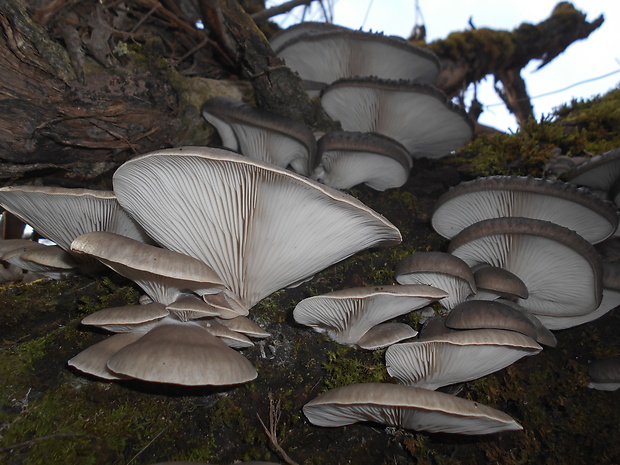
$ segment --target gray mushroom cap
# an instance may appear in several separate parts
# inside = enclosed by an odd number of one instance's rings
[[[304,21],[279,31],[270,37],[269,41],[272,48],[276,54],[277,54],[283,44],[301,35],[321,33],[342,30],[352,30],[349,28],[331,23],[311,21]]]
[[[360,76],[376,76],[380,78],[423,82],[431,85],[439,75],[440,64],[435,54],[426,49],[419,48],[398,37],[388,36],[378,33],[371,33],[342,29],[335,29],[305,34],[298,34],[278,46],[277,55],[285,60],[286,64],[304,79],[321,82],[331,83],[339,79]]]
[[[540,343],[553,347],[557,346],[557,340],[549,330],[529,312],[523,308],[518,309],[516,305],[512,306],[499,300],[491,301],[473,300],[460,303],[454,307],[445,320],[445,324],[448,328],[457,329],[497,329],[515,331],[524,334]]]
[[[396,343],[415,337],[419,333],[409,325],[404,323],[382,323],[371,328],[358,340],[357,345],[359,348],[367,350],[376,350],[384,348]]]
[[[192,292],[200,294],[218,292],[224,290],[224,285],[218,275],[206,264],[192,257],[176,252],[145,244],[127,237],[105,232],[93,232],[77,237],[72,244],[72,250],[76,253],[87,254],[97,259],[118,273],[134,281],[155,301],[166,305],[170,304],[182,295]]]
[[[373,327],[388,320],[420,308],[447,295],[444,291],[429,286],[412,284],[414,285],[375,286],[345,289],[307,298],[299,302],[292,313],[296,322],[311,327],[318,332],[326,332],[335,341],[342,344],[354,345]]]
[[[321,100],[324,109],[332,119],[340,121],[343,130],[379,133],[396,140],[406,148],[412,157],[429,157],[434,158],[447,155],[467,142],[473,134],[473,121],[459,108],[454,105],[437,89],[423,84],[404,81],[392,81],[373,78],[351,78],[338,80],[327,87],[322,93]]]
[[[568,183],[531,177],[513,176],[490,176],[462,183],[452,188],[437,200],[432,217],[433,228],[441,235],[447,238],[451,238],[468,226],[484,219],[506,217],[523,217],[549,221],[568,228],[575,231],[591,243],[598,243],[612,235],[618,226],[618,215],[613,205],[602,200],[585,189],[580,189]]]
[[[151,329],[162,319],[170,314],[163,304],[154,302],[148,304],[106,308],[95,312],[82,319],[81,323],[85,325],[94,326],[113,332],[117,333],[134,331],[146,333]]]
[[[62,279],[75,273],[78,263],[73,256],[59,246],[53,245],[45,245],[35,241],[19,240],[8,240],[3,242],[9,242],[14,245],[21,244],[21,246],[13,248],[0,256],[0,259],[26,270],[54,279]]]
[[[317,272],[365,248],[399,243],[402,239],[399,230],[381,216],[352,197],[285,170],[223,150],[194,147],[158,151],[132,159],[120,167],[114,175],[114,188],[120,202],[157,242],[169,249],[195,257],[211,266],[247,309],[275,291],[308,278]]]
[[[326,392],[309,402],[303,408],[304,413],[310,422],[318,426],[329,427],[343,426],[359,422],[369,421],[391,426],[434,433],[447,433],[471,435],[496,433],[502,431],[518,430],[523,429],[513,418],[502,412],[472,401],[431,390],[401,385],[374,383],[366,383],[339,387]]]
[[[476,267],[472,270],[477,289],[476,293],[468,297],[473,300],[493,300],[499,298],[505,298],[511,300],[519,298],[524,299],[528,299],[529,293],[524,282],[517,276],[505,269],[484,264]]]
[[[114,354],[107,362],[107,366],[113,373],[145,381],[193,386],[216,385],[230,385],[248,382],[256,378],[257,373],[247,359],[201,327],[192,323],[160,324],[135,342],[126,346]]]
[[[473,273],[468,264],[458,257],[448,253],[431,251],[429,252],[417,252],[400,261],[395,268],[395,279],[401,284],[424,284],[440,288],[447,292],[447,297],[439,302],[443,307],[449,310],[459,303],[465,300],[467,296],[477,291]]]
[[[107,380],[112,380],[127,379],[127,377],[110,371],[107,367],[107,361],[121,349],[135,342],[142,337],[145,333],[137,332],[126,332],[116,334],[106,339],[87,348],[68,361],[68,365],[80,371]]]
[[[575,232],[550,222],[526,218],[497,218],[478,222],[466,228],[453,238],[447,250],[462,259],[470,266],[484,263],[504,268],[516,275],[525,283],[529,291],[529,299],[520,299],[516,302],[536,315],[559,315],[570,316],[587,314],[599,306],[602,294],[602,281],[603,273],[601,260],[593,246]]]
[[[379,134],[375,134],[341,131],[334,131],[326,134],[318,140],[318,165],[315,169],[312,178],[329,186],[340,189],[347,189],[358,184],[363,183],[376,190],[381,191],[402,186],[408,179],[412,162],[407,150],[395,140]]]
[[[316,141],[311,130],[302,123],[272,112],[260,109],[241,101],[226,97],[216,97],[207,101],[202,108],[202,113],[206,120],[215,126],[219,133],[224,147],[237,151],[246,156],[285,168],[290,165],[297,173],[309,176],[314,163],[316,148]]]
[[[415,341],[396,344],[389,347],[386,352],[386,365],[389,374],[405,384],[430,389],[436,389],[443,386],[473,380],[502,369],[525,356],[537,354],[543,349],[532,338],[516,332],[494,329],[477,329],[479,330],[457,331]]]

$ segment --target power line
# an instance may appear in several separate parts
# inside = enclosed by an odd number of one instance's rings
[[[566,87],[552,91],[548,92],[535,96],[528,98],[531,100],[551,95],[559,93],[565,91],[582,84],[595,81],[601,79],[611,76],[615,74],[620,73],[620,69],[619,69],[606,74],[574,83]],[[485,109],[486,108],[505,105],[502,101],[502,103],[497,103],[485,105]]]

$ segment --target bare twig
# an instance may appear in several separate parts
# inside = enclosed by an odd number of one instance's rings
[[[128,461],[126,465],[129,465],[140,455],[156,440],[168,429],[168,426],[166,426],[147,444],[137,453]]]
[[[266,9],[251,15],[252,19],[256,22],[263,21],[275,16],[288,12],[294,8],[301,5],[308,5],[314,0],[291,0],[282,4]]]
[[[268,392],[269,404],[269,429],[265,424],[257,412],[257,417],[272,445],[276,450],[276,451],[288,465],[298,465],[298,463],[291,459],[280,445],[277,436],[277,426],[280,420],[281,416],[280,401],[274,401],[273,394],[272,392]]]

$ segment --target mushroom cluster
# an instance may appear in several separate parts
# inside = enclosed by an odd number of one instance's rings
[[[334,121],[339,121],[343,130],[319,134],[317,144],[311,130],[300,123],[232,99],[217,97],[205,102],[202,111],[204,117],[217,129],[224,147],[237,151],[246,156],[269,162],[312,178],[331,187],[345,190],[362,182],[379,191],[402,186],[409,177],[413,157],[439,157],[449,154],[469,140],[473,133],[473,123],[463,110],[452,104],[441,91],[432,85],[439,73],[439,62],[432,52],[414,46],[400,38],[316,23],[303,23],[280,32],[272,38],[271,44],[275,52],[298,74],[311,97],[319,95],[324,110]]]
[[[447,252],[418,252],[403,259],[395,268],[395,278],[401,287],[421,286],[444,293],[438,300],[445,316],[427,330],[425,325],[418,339],[410,334],[407,339],[395,337],[383,345],[364,345],[358,324],[364,314],[355,304],[343,311],[328,302],[334,300],[343,308],[344,295],[358,295],[360,290],[338,291],[300,301],[294,312],[296,321],[327,333],[337,342],[369,348],[387,347],[385,359],[388,372],[401,386],[376,384],[344,386],[324,393],[303,408],[311,422],[323,426],[337,426],[359,421],[369,421],[430,431],[482,434],[520,428],[516,422],[495,411],[486,413],[484,428],[469,418],[466,412],[472,407],[459,399],[459,413],[450,410],[451,401],[441,400],[441,415],[435,412],[440,401],[432,408],[423,403],[430,399],[436,400],[428,393],[442,387],[473,380],[504,368],[525,356],[537,354],[542,350],[541,344],[553,347],[558,343],[549,329],[560,329],[591,321],[620,303],[615,294],[615,267],[603,263],[592,243],[603,241],[614,233],[618,224],[618,215],[612,205],[587,191],[562,182],[526,177],[496,176],[459,184],[438,200],[431,220],[436,232],[451,240]],[[399,315],[387,309],[394,307],[383,302],[383,313],[372,322],[377,324]],[[424,416],[435,414],[432,424],[414,420],[421,410]],[[591,386],[614,386],[613,382],[600,381]],[[372,336],[373,331],[365,325],[361,330]],[[372,294],[384,287],[364,292]],[[459,418],[457,429],[454,414]]]
[[[113,332],[113,336],[83,351],[69,361],[69,365],[83,372],[105,379],[128,379],[193,386],[238,384],[253,380],[258,374],[250,363],[238,350],[254,345],[251,339],[269,337],[268,333],[247,317],[254,304],[275,291],[310,279],[315,273],[365,248],[400,243],[400,232],[384,218],[350,196],[273,165],[214,148],[187,147],[159,151],[137,157],[125,163],[113,174],[114,193],[120,205],[148,234],[159,246],[155,246],[112,232],[92,232],[75,237],[70,249],[73,254],[94,259],[136,283],[146,294],[140,305],[104,309],[86,317],[81,323]]]

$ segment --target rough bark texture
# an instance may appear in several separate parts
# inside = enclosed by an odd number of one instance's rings
[[[536,25],[524,23],[511,32],[484,28],[452,33],[445,39],[435,41],[429,44],[414,42],[418,45],[428,47],[438,55],[442,64],[442,69],[436,84],[450,96],[458,95],[472,83],[478,82],[488,75],[493,75],[501,90],[500,96],[521,123],[533,115],[524,81],[520,76],[520,71],[532,60],[541,60],[540,69],[566,50],[574,42],[586,38],[605,21],[602,15],[591,22],[587,22],[586,15],[567,2],[561,2],[554,9],[549,18]]]

